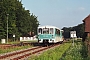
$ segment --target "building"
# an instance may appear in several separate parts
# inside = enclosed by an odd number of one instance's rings
[[[85,33],[86,37],[90,37],[90,14],[83,20],[85,27]]]

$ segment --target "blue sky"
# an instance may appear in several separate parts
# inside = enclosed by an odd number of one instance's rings
[[[38,16],[38,21],[40,22],[40,26],[45,25],[51,25],[56,26],[60,28],[66,27],[70,27],[75,26],[82,23],[82,20],[90,14],[90,0],[22,0],[22,3],[25,8],[26,9],[30,10],[30,13],[32,13],[37,16]]]

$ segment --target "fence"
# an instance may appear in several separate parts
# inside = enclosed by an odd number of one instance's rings
[[[20,41],[28,41],[37,40],[37,38],[35,37],[20,37]]]

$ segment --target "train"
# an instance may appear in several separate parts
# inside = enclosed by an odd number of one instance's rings
[[[46,26],[42,26],[38,27],[37,31],[38,33],[37,32],[38,36],[38,43],[48,44],[53,43],[63,42],[64,40],[62,32],[63,34],[63,30],[59,29],[58,27],[49,25],[44,25]]]

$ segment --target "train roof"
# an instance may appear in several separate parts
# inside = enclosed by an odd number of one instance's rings
[[[37,28],[56,28],[60,30],[60,28],[54,26],[46,25],[45,26],[41,26]]]

